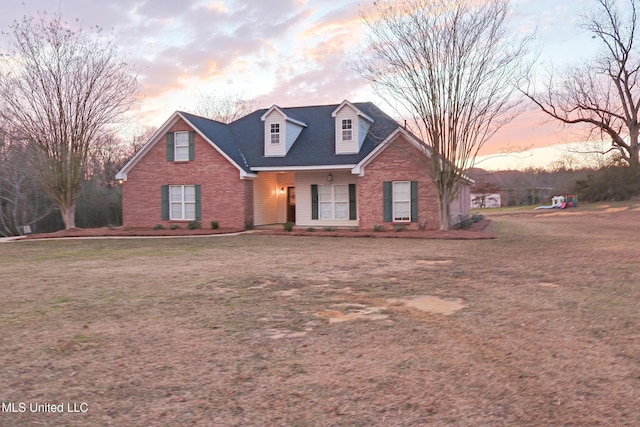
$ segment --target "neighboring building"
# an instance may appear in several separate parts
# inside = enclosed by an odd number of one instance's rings
[[[477,193],[471,192],[471,209],[494,208],[501,207],[501,197],[500,193]]]
[[[428,147],[373,104],[344,102],[338,105],[283,108],[276,106],[254,112],[229,124],[223,123],[176,111],[115,177],[123,182],[123,222],[125,226],[146,227],[199,220],[207,225],[211,221],[218,221],[221,227],[248,228],[255,226],[292,222],[301,227],[357,227],[370,230],[377,225],[404,225],[411,228],[439,229],[437,193],[428,174]],[[465,184],[451,207],[453,221],[470,213],[470,185]]]

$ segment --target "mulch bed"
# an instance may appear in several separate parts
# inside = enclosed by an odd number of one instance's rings
[[[376,232],[372,231],[356,231],[349,229],[339,229],[331,231],[327,231],[320,229],[313,231],[301,228],[290,231],[275,229],[263,229],[251,230],[254,234],[277,235],[305,236],[342,237],[400,238],[423,239],[453,239],[458,240],[495,239],[496,235],[488,231],[491,220],[486,218],[463,230],[451,230],[447,231],[437,230],[423,230],[385,231]],[[147,228],[113,227],[103,227],[99,228],[77,228],[47,233],[28,234],[25,239],[61,238],[76,237],[114,237],[185,236],[192,236],[236,233],[243,230],[222,228],[216,230],[210,229],[199,229],[191,230],[184,228],[173,230],[169,229],[155,230]]]

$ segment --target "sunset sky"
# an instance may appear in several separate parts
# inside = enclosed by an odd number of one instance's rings
[[[365,29],[359,20],[360,9],[371,0],[103,0],[3,0],[0,29],[7,30],[12,21],[40,12],[61,13],[66,21],[80,20],[83,27],[97,26],[114,33],[123,58],[137,68],[142,76],[141,101],[130,115],[136,127],[159,126],[176,110],[193,110],[195,97],[200,93],[240,94],[246,98],[257,98],[258,109],[276,104],[283,107],[339,103],[343,100],[374,102],[390,114],[394,113],[372,91],[364,80],[348,66],[349,60],[357,56]],[[545,70],[552,65],[557,68],[594,56],[595,43],[590,36],[575,27],[579,16],[594,6],[593,0],[514,0],[512,26],[518,32],[528,32],[537,27],[536,50],[540,51],[539,66]],[[492,154],[514,147],[542,147],[579,140],[579,135],[546,122],[545,117],[532,110],[524,114],[505,128],[484,147],[483,154]],[[485,162],[488,168],[509,167],[509,157]],[[6,46],[5,35],[1,45]]]

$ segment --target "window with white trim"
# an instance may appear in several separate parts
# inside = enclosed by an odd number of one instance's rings
[[[189,132],[174,132],[174,161],[189,161],[190,158],[189,153]]]
[[[170,220],[196,220],[196,194],[195,185],[171,185],[169,188]]]
[[[348,185],[337,184],[335,185],[318,185],[318,214],[319,219],[349,220],[349,189]]]
[[[393,181],[393,192],[392,196],[393,204],[393,222],[411,222],[411,185],[410,181]]]
[[[351,141],[352,139],[352,120],[350,119],[343,119],[342,122],[342,141]]]
[[[280,124],[278,123],[273,123],[270,125],[271,141],[272,144],[276,144],[280,143]]]

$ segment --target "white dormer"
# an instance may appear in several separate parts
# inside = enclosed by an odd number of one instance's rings
[[[261,118],[264,123],[264,157],[284,157],[288,152],[302,131],[307,125],[302,122],[287,116],[285,112],[274,104]]]
[[[359,153],[370,126],[375,122],[372,118],[361,111],[346,99],[331,113],[335,120],[335,154],[354,154]]]

